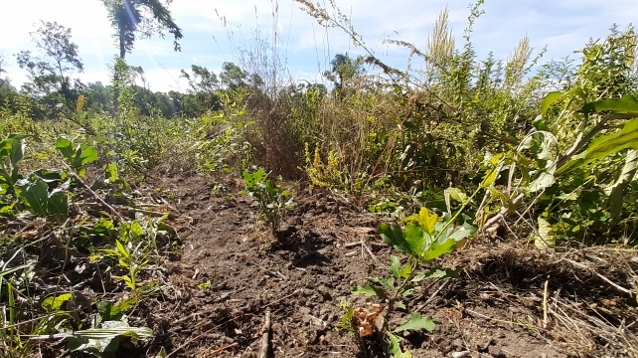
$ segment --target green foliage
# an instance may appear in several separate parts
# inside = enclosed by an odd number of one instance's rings
[[[409,351],[404,352],[401,348],[399,343],[401,339],[397,334],[407,330],[422,330],[431,331],[435,328],[435,324],[429,316],[423,317],[418,313],[414,313],[403,323],[393,329],[388,328],[389,316],[397,309],[409,312],[407,305],[404,301],[419,291],[418,283],[425,279],[439,279],[457,277],[459,272],[452,270],[435,269],[424,272],[419,272],[420,265],[453,251],[458,243],[476,232],[476,228],[466,223],[460,226],[452,224],[453,217],[448,216],[441,222],[439,216],[423,207],[418,214],[408,217],[405,229],[398,225],[391,226],[387,224],[379,225],[379,233],[385,242],[398,251],[408,255],[408,262],[402,266],[399,258],[391,255],[391,276],[386,278],[367,277],[371,284],[354,287],[352,293],[356,295],[375,296],[387,302],[383,333],[386,339],[388,353],[395,357],[407,357],[411,356]]]
[[[260,210],[260,215],[270,227],[274,235],[279,229],[284,213],[292,208],[293,204],[293,200],[288,190],[282,190],[280,186],[276,186],[268,179],[268,175],[262,167],[253,172],[244,171],[242,175],[248,192],[256,201]]]
[[[183,36],[181,30],[174,21],[170,12],[167,7],[169,2],[165,4],[160,0],[140,1],[142,0],[102,0],[103,4],[108,12],[108,16],[115,31],[114,37],[119,47],[119,57],[123,59],[127,53],[131,52],[137,37],[147,38],[153,35],[163,35],[164,30],[168,30],[174,37],[174,48],[176,52],[181,49],[179,41]]]
[[[84,176],[86,172],[86,166],[98,160],[98,155],[95,147],[89,146],[85,144],[78,144],[74,146],[74,144],[71,140],[61,137],[56,140],[55,146],[62,154],[67,162],[73,170],[75,170],[80,177]]]
[[[24,156],[25,143],[24,139],[29,137],[28,135],[20,134],[10,134],[0,142],[0,194],[13,194],[15,190],[15,186],[20,178],[18,163]]]
[[[30,51],[22,51],[16,55],[18,65],[22,68],[27,70],[30,81],[24,84],[23,90],[27,93],[40,99],[42,104],[46,107],[46,114],[57,117],[60,110],[58,103],[72,109],[79,95],[79,91],[82,86],[76,78],[74,85],[70,76],[77,72],[83,72],[83,64],[79,57],[78,46],[71,41],[71,30],[55,22],[47,22],[41,21],[36,31],[30,34],[32,39],[42,54],[34,56]]]

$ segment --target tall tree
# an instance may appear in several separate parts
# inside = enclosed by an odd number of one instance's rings
[[[183,36],[181,30],[174,21],[168,7],[173,0],[101,0],[108,11],[109,17],[113,27],[116,30],[114,36],[119,47],[119,57],[124,59],[127,53],[131,53],[138,34],[144,39],[157,34],[163,37],[165,29],[174,36],[174,51],[180,51],[181,47],[179,41]]]
[[[361,56],[354,59],[349,56],[348,53],[343,54],[336,54],[331,63],[331,70],[324,72],[324,76],[334,83],[335,90],[338,94],[342,94],[350,82],[355,78],[363,74],[365,70],[363,67],[363,57]]]
[[[19,67],[27,70],[31,82],[23,85],[23,89],[30,94],[39,97],[48,97],[52,101],[62,100],[68,105],[73,103],[77,94],[72,85],[71,74],[83,72],[83,64],[79,57],[78,46],[71,41],[71,30],[55,22],[47,22],[41,21],[36,31],[29,33],[37,48],[41,50],[39,54],[35,55],[30,51],[22,51],[16,55]],[[75,79],[75,87],[81,87],[80,81]]]

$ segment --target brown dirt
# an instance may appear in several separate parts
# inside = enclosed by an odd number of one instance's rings
[[[350,295],[353,286],[366,283],[366,276],[386,277],[390,254],[397,255],[375,233],[381,218],[366,212],[352,201],[334,194],[321,192],[311,195],[295,192],[297,204],[286,225],[287,229],[273,236],[258,222],[256,210],[248,196],[237,194],[244,186],[236,177],[170,177],[160,184],[162,196],[178,210],[173,223],[177,228],[183,244],[183,253],[165,267],[169,285],[156,300],[146,300],[136,314],[138,323],[150,326],[157,335],[155,340],[137,348],[131,347],[124,356],[153,356],[163,346],[171,357],[258,357],[266,312],[271,311],[273,357],[385,357],[379,339],[359,337],[334,326],[344,314],[338,307],[343,299],[353,302],[356,308],[379,300]],[[461,277],[447,281],[422,282],[422,291],[408,303],[409,309],[433,317],[439,324],[431,334],[413,333],[406,335],[403,344],[416,357],[523,357],[632,356],[629,349],[635,342],[632,300],[590,271],[568,263],[582,252],[542,254],[519,243],[478,242],[437,262],[441,266],[462,268]],[[627,343],[617,341],[616,336],[607,335],[605,326],[593,333],[577,324],[602,315],[602,320],[623,333]],[[631,275],[606,268],[605,276],[626,287]],[[362,241],[369,250],[355,243]]]

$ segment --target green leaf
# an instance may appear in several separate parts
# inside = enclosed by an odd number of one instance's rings
[[[493,184],[496,180],[499,173],[499,169],[500,168],[497,167],[490,169],[483,178],[482,183],[481,181],[480,187],[485,189],[493,185]]]
[[[116,246],[119,253],[119,255],[120,255],[125,258],[130,258],[130,255],[128,251],[124,246],[119,240],[116,240]]]
[[[361,285],[363,286],[358,286],[353,289],[352,294],[355,295],[361,295],[370,297],[372,296],[376,296],[382,298],[387,298],[387,296],[383,289],[369,285]]]
[[[404,297],[408,297],[410,296],[419,290],[419,287],[411,287],[406,289],[400,294]]]
[[[32,212],[38,215],[46,215],[47,213],[48,185],[43,180],[39,180],[36,177],[35,181],[30,181],[27,179],[23,179],[16,183],[19,188],[21,189],[19,197],[25,200]]]
[[[60,151],[67,160],[67,161],[71,161],[74,155],[73,146],[72,142],[68,139],[63,137],[58,137],[55,143],[56,148]]]
[[[368,277],[368,279],[372,282],[384,287],[390,290],[394,290],[395,279],[393,277],[389,277],[384,279],[372,277]]]
[[[431,244],[430,248],[421,253],[420,257],[422,261],[429,261],[439,257],[447,253],[453,252],[455,248],[456,242],[454,239],[449,239],[441,243],[435,242]]]
[[[620,114],[625,116],[625,118],[629,118],[638,117],[638,97],[632,95],[628,95],[623,97],[602,100],[585,104],[582,108],[583,113],[591,113],[593,112],[598,113],[610,111],[614,114]]]
[[[15,184],[20,189],[19,198],[28,205],[32,213],[39,215],[50,215],[54,216],[65,217],[69,215],[68,200],[68,182],[63,184],[58,188],[49,193],[49,186],[43,179],[33,173],[28,179],[21,179]]]
[[[407,254],[412,254],[410,247],[406,241],[403,232],[402,228],[398,225],[391,226],[385,223],[381,223],[379,227],[378,231],[383,240],[390,246],[400,252]]]
[[[464,205],[468,204],[470,201],[469,197],[461,190],[457,188],[451,188],[444,189],[444,196],[447,208],[449,214],[451,211],[451,201],[453,200],[458,202]]]
[[[388,346],[388,352],[395,358],[412,358],[412,354],[408,351],[404,352],[401,349],[400,345],[400,341],[401,339],[397,336],[391,333],[387,333],[388,338],[390,342]]]
[[[586,165],[597,159],[604,158],[625,150],[630,149],[638,150],[638,118],[626,122],[622,129],[613,133],[601,135],[593,139],[587,148],[585,152],[575,156],[556,171],[557,176],[567,172],[572,169]]]
[[[542,115],[538,115],[532,122],[532,124],[536,130],[543,131],[551,131],[551,129],[547,124]]]
[[[409,264],[405,264],[401,269],[399,273],[400,277],[405,279],[409,278],[412,274],[412,266]]]
[[[433,331],[436,325],[429,316],[423,317],[418,313],[414,313],[407,322],[400,326],[395,329],[394,332],[399,333],[406,330],[414,330],[416,331],[424,329],[430,332]]]
[[[430,274],[425,276],[425,278],[433,279],[454,278],[458,278],[460,274],[460,270],[458,269],[454,270],[454,269],[445,268],[447,269],[439,269],[433,270]]]
[[[412,223],[408,223],[404,232],[405,237],[405,241],[406,241],[410,250],[409,253],[413,255],[417,255],[426,247],[427,240],[421,227]]]
[[[555,183],[555,178],[552,172],[541,172],[535,180],[530,183],[528,190],[530,193],[534,193],[550,187]]]
[[[563,93],[559,91],[555,91],[547,94],[544,98],[542,102],[541,107],[542,118],[545,119],[547,118],[547,113],[552,104],[553,104],[557,101],[563,98]]]
[[[434,213],[429,211],[426,207],[422,207],[418,214],[413,215],[407,218],[406,221],[416,222],[421,229],[427,234],[432,235],[435,231],[435,226],[438,220],[438,216]]]
[[[69,339],[68,344],[69,349],[74,352],[77,351],[87,353],[97,357],[114,358],[120,341],[122,337],[131,337],[139,339],[146,340],[153,338],[153,332],[149,328],[143,327],[129,327],[127,323],[122,321],[107,321],[102,323],[102,328],[95,328],[67,333],[62,333],[41,337],[47,337],[56,339],[63,338]]]
[[[460,226],[452,224],[449,225],[438,235],[439,239],[439,244],[449,239],[452,239],[457,242],[462,240],[474,234],[477,230],[477,228],[469,223],[469,221],[466,221]]]
[[[605,189],[605,193],[609,195],[608,202],[608,209],[611,215],[612,220],[616,221],[620,218],[622,211],[624,199],[624,192],[625,190],[633,180],[638,170],[638,151],[634,150],[629,150],[626,155],[625,162],[620,175],[614,184],[608,188]]]
[[[72,293],[65,293],[57,296],[48,297],[43,301],[42,306],[47,312],[57,312],[63,310],[63,306],[72,298]]]
[[[85,166],[94,162],[98,160],[99,159],[96,148],[92,146],[86,146],[82,145],[81,147],[82,149],[81,153],[79,157],[79,166]]]
[[[400,271],[401,264],[400,263],[399,258],[393,255],[391,257],[391,271],[393,275],[396,279],[400,279],[401,278]]]

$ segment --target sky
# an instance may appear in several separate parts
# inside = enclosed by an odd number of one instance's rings
[[[180,69],[188,69],[193,64],[206,67],[218,73],[223,62],[241,63],[242,53],[247,50],[258,56],[270,52],[255,43],[256,31],[260,40],[272,42],[276,30],[278,56],[293,79],[314,82],[326,81],[320,74],[330,66],[330,61],[336,53],[363,54],[341,30],[324,27],[300,9],[301,5],[291,0],[174,0],[169,7],[184,36],[181,42],[182,52],[174,52],[170,36],[137,41],[134,50],[126,59],[129,64],[143,67],[148,85],[155,91],[187,90],[187,83],[179,77]],[[605,38],[612,24],[616,23],[623,29],[638,18],[638,0],[486,0],[482,8],[485,12],[475,23],[472,41],[480,59],[492,52],[497,59],[505,59],[523,37],[528,36],[536,54],[547,45],[542,62],[569,56],[578,58],[574,51],[580,49],[591,39]],[[113,30],[100,0],[0,0],[4,15],[0,25],[0,52],[11,83],[17,86],[27,80],[26,72],[17,67],[14,54],[22,50],[34,50],[29,33],[35,30],[34,24],[40,21],[55,21],[72,29],[72,39],[78,46],[85,69],[78,77],[84,82],[109,81],[109,66],[118,50],[112,36]],[[462,46],[471,0],[333,0],[343,13],[349,16],[356,30],[379,59],[399,69],[406,69],[408,52],[404,49],[385,43],[385,39],[408,41],[424,51],[427,37],[439,12],[447,6],[451,26],[457,39],[457,48]],[[330,8],[329,1],[315,0],[322,4]]]

